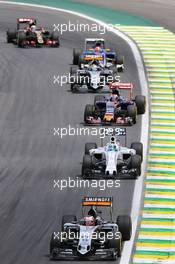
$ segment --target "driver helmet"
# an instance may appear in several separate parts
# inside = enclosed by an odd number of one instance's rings
[[[110,101],[114,102],[117,101],[118,101],[119,97],[117,94],[113,94],[113,92],[110,97]]]
[[[85,224],[87,226],[95,226],[95,218],[92,216],[88,216],[84,218]]]
[[[29,25],[30,27],[35,26],[36,26],[36,21],[35,20],[31,20],[29,23]]]
[[[98,47],[95,47],[95,52],[100,53],[102,50],[100,46],[96,46]]]
[[[31,31],[34,32],[36,31],[36,25],[32,25],[31,27]]]
[[[112,89],[112,94],[114,94],[120,96],[119,89]]]

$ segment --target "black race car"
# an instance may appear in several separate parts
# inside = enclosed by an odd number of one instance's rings
[[[28,46],[33,47],[49,46],[52,47],[59,47],[60,43],[59,39],[59,35],[55,32],[51,32],[47,30],[46,30],[42,27],[38,27],[36,21],[36,19],[32,18],[18,18],[17,21],[17,28],[13,30],[9,29],[7,31],[7,43],[13,43],[18,45],[16,46],[23,48]]]

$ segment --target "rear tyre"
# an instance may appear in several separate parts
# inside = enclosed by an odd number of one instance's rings
[[[136,169],[137,172],[137,176],[140,176],[141,174],[141,164],[142,160],[141,162],[141,156],[136,154],[136,155],[131,156],[131,167],[132,169]]]
[[[145,96],[139,95],[138,94],[135,98],[135,102],[137,107],[137,113],[140,114],[144,114],[145,113],[146,105],[146,100]]]
[[[122,239],[123,241],[127,241],[131,239],[132,231],[132,226],[131,217],[127,215],[121,215],[117,217],[117,221],[116,222],[118,226],[119,230],[120,231],[122,235]]]
[[[26,34],[23,32],[18,32],[18,34],[17,43],[18,47],[24,48],[26,45]]]
[[[141,156],[141,162],[143,159],[143,144],[140,142],[134,142],[132,143],[131,144],[131,149],[132,149],[136,150],[136,154]]]
[[[92,160],[90,155],[85,154],[83,157],[82,170],[82,177],[85,178],[91,177],[92,167]]]
[[[95,143],[86,143],[85,146],[85,154],[89,155],[90,153],[88,152],[92,149],[96,149],[97,148],[97,144]]]
[[[118,76],[118,70],[115,66],[113,69],[113,82],[119,81],[118,80],[119,77]]]
[[[82,52],[82,51],[83,50],[74,48],[73,51],[73,63],[74,65],[78,65],[79,59],[80,55],[81,57]]]
[[[95,112],[94,105],[91,105],[89,104],[85,106],[84,117],[84,122],[87,123],[87,118],[94,115],[94,110]]]
[[[127,116],[132,118],[133,122],[133,124],[136,124],[137,114],[137,108],[133,105],[128,105],[127,110]]]
[[[16,38],[17,33],[16,30],[8,30],[7,33],[7,43],[13,43],[13,42]]]

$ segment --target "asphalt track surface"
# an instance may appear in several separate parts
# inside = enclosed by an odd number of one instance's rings
[[[165,0],[167,1],[161,0],[131,0],[133,1],[125,0],[111,0],[109,1],[103,0],[97,1],[99,0],[79,0],[77,1],[73,0],[74,2],[78,2],[92,4],[106,7],[118,10],[125,11],[131,14],[144,16],[145,18],[150,19],[165,27],[174,32],[175,32],[175,25],[174,21],[175,9],[175,1],[173,0]]]
[[[15,28],[16,17],[37,17],[41,25],[51,26],[55,23],[66,23],[71,17],[71,21],[77,21],[77,17],[53,11],[0,4],[0,11],[0,129],[0,235],[1,241],[0,262],[4,264],[30,264],[49,263],[48,253],[50,236],[53,231],[59,231],[61,216],[65,214],[76,214],[79,218],[81,214],[80,201],[84,195],[114,196],[114,218],[118,214],[129,214],[131,209],[134,186],[135,182],[130,180],[122,181],[120,188],[110,188],[104,191],[95,188],[83,189],[66,189],[62,191],[53,188],[53,180],[70,178],[75,179],[80,174],[82,157],[84,149],[84,143],[88,141],[100,141],[94,136],[67,136],[62,139],[53,135],[53,127],[59,127],[78,126],[83,118],[84,105],[93,101],[94,94],[72,94],[69,90],[69,84],[62,87],[53,84],[53,74],[68,74],[72,56],[72,47],[80,47],[83,43],[85,37],[91,37],[95,34],[86,33],[66,32],[61,38],[61,47],[57,49],[47,48],[18,49],[15,45],[6,43],[6,28]],[[110,33],[99,37],[105,37],[110,46],[118,47],[121,53],[125,55],[126,70],[122,77],[122,81],[130,81],[134,83],[136,93],[141,93],[135,61],[129,47],[125,42],[114,35]],[[133,141],[139,140],[140,136],[141,121],[139,117],[138,123],[133,128],[128,128],[128,146]],[[79,21],[88,22],[83,20],[79,18]]]

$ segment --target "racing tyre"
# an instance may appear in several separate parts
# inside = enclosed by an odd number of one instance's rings
[[[77,220],[77,219],[76,215],[64,215],[62,218],[62,232],[64,229],[64,224],[67,223],[76,222]]]
[[[133,124],[136,124],[137,112],[137,108],[133,105],[128,105],[127,108],[127,116],[132,118],[133,122]]]
[[[123,72],[124,70],[124,56],[118,55],[117,58],[117,62],[118,68],[117,66],[118,72]],[[121,65],[121,67],[118,66]]]
[[[119,230],[120,231],[122,235],[122,239],[123,241],[127,241],[131,239],[132,231],[132,226],[131,217],[127,215],[121,215],[117,217],[117,221],[116,222],[118,226]]]
[[[13,43],[13,42],[16,38],[16,33],[17,35],[16,30],[8,30],[7,33],[7,43]]]
[[[136,154],[136,155],[131,156],[131,167],[132,169],[136,169],[137,171],[137,176],[140,176],[141,174],[141,165],[142,161],[141,160],[141,156]]]
[[[54,232],[51,237],[50,244],[50,259],[53,260],[54,259],[54,255],[53,250],[55,249],[59,249],[61,246],[61,242],[59,238],[57,237],[55,237]]]
[[[82,50],[80,49],[75,49],[74,47],[73,52],[73,63],[74,65],[78,65],[79,61],[79,57],[81,56],[82,52]]]
[[[25,41],[26,43],[26,34],[23,32],[18,32],[18,34],[17,43],[18,47],[24,48],[26,45]]]
[[[114,249],[116,253],[117,250],[117,257],[120,257],[121,255],[122,247],[122,243],[121,238],[117,238],[115,237],[116,235],[114,231],[113,234],[113,238],[108,240],[108,246],[110,249]],[[113,259],[116,259],[116,255],[113,255]]]
[[[54,43],[54,47],[59,47],[60,45],[59,34],[56,32],[52,32],[51,37],[52,40],[57,42],[56,43],[55,45]]]
[[[88,152],[92,149],[96,149],[97,148],[97,144],[95,143],[86,143],[85,146],[85,154],[89,155],[90,153]]]
[[[131,144],[131,149],[135,149],[136,150],[136,154],[141,156],[141,162],[143,159],[143,144],[139,142],[134,142],[132,143]]]
[[[105,96],[101,95],[96,95],[94,99],[94,104],[95,106],[97,101],[101,102],[105,102],[106,101]]]
[[[113,82],[114,82],[118,81],[119,77],[118,76],[118,71],[116,67],[114,68],[113,69]]]
[[[90,155],[85,154],[83,157],[82,170],[82,177],[84,178],[88,178],[89,176],[91,177],[92,164],[92,160]]]
[[[71,65],[70,71],[70,75],[76,75],[77,73],[78,67],[74,65],[72,67]]]
[[[117,58],[117,64],[124,64],[124,56],[118,55]]]
[[[139,95],[138,94],[135,98],[135,102],[137,107],[137,113],[140,114],[144,114],[145,113],[146,105],[146,100],[145,96]]]
[[[84,56],[80,55],[78,61],[78,65],[81,70],[81,66],[84,62],[83,57]]]
[[[89,104],[85,106],[84,117],[84,122],[87,123],[87,119],[89,116],[93,116],[94,114],[94,109],[95,111],[94,106],[95,105],[91,105]]]
[[[71,83],[71,89],[72,93],[77,93],[79,90],[79,85],[76,83]]]

